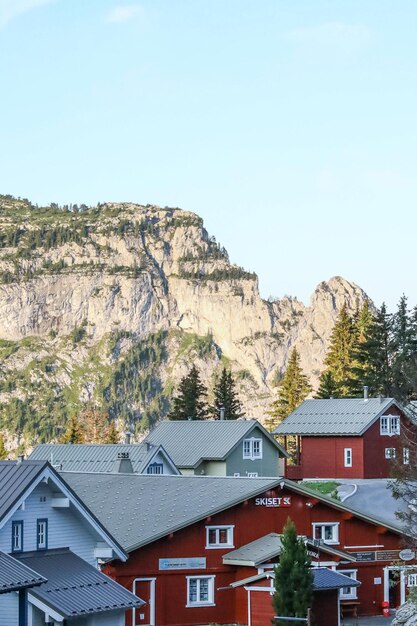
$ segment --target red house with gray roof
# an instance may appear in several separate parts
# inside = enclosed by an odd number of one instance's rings
[[[393,459],[405,464],[409,463],[410,452],[406,440],[416,433],[416,427],[398,402],[393,398],[322,399],[306,400],[296,409],[275,429],[274,434],[280,438],[287,450],[295,443],[295,458],[286,464],[286,476],[291,479],[318,478],[386,478],[390,476]]]
[[[195,626],[203,624],[246,624],[250,626],[266,626],[272,619],[273,567],[279,560],[282,548],[281,535],[288,517],[294,521],[299,535],[305,538],[313,562],[315,581],[315,614],[326,616],[326,626],[338,626],[340,601],[342,611],[363,614],[380,614],[382,600],[397,606],[406,596],[411,573],[416,567],[415,554],[402,553],[402,533],[399,521],[383,520],[358,511],[286,479],[180,476],[159,476],[64,473],[65,479],[114,535],[129,554],[127,563],[114,560],[106,566],[106,572],[147,602],[146,606],[136,609],[126,622],[127,626]]]

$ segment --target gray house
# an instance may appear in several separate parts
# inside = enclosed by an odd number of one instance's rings
[[[124,626],[126,610],[144,605],[143,601],[97,569],[98,565],[106,559],[127,560],[127,554],[119,544],[50,465],[43,461],[1,461],[0,466],[0,624],[27,626],[40,626],[46,623],[65,626]]]
[[[192,474],[217,476],[268,477],[282,476],[284,472],[284,458],[288,455],[270,433],[256,420],[218,420],[214,421],[162,421],[150,433],[144,441],[157,446],[162,445],[182,474]]]
[[[161,445],[155,445],[143,443],[137,444],[40,444],[34,449],[29,458],[33,460],[42,460],[47,461],[53,466],[62,471],[113,473],[162,474],[178,475],[179,471],[170,457]]]

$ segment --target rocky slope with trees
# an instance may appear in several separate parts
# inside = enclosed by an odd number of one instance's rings
[[[205,230],[200,216],[174,208],[111,203],[90,207],[33,206],[29,201],[0,195],[0,423],[8,446],[31,445],[36,441],[60,436],[71,416],[93,405],[119,421],[121,427],[128,421],[138,433],[169,413],[174,388],[194,363],[211,394],[224,366],[232,370],[246,415],[263,419],[275,396],[275,388],[285,372],[292,349],[297,348],[300,364],[313,387],[317,388],[332,329],[343,304],[352,315],[367,299],[361,288],[337,276],[317,286],[308,306],[289,296],[269,301],[260,298],[257,275],[230,263],[227,252]]]

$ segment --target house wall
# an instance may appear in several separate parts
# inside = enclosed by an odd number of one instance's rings
[[[339,609],[338,590],[330,590],[326,591],[321,591],[314,594],[313,599],[312,614],[313,612],[313,626],[320,626],[323,622],[323,618],[325,615],[325,620],[326,626],[339,626]]]
[[[301,460],[301,473],[303,478],[364,478],[363,448],[363,438],[359,437],[307,437],[302,437]],[[352,467],[344,467],[344,448],[352,448]]]
[[[17,510],[0,530],[0,549],[7,553],[11,552],[12,526],[12,521],[23,521],[23,548],[25,552],[37,550],[36,535],[37,518],[48,518],[48,549],[66,547],[95,567],[94,549],[96,542],[91,529],[75,511],[72,505],[68,508],[56,509],[51,506],[53,492],[50,486],[45,483],[38,484],[25,501],[24,510]]]
[[[242,476],[247,476],[248,473],[257,473],[259,477],[269,477],[282,476],[283,463],[280,463],[280,459],[278,450],[262,432],[259,428],[254,428],[247,438],[258,438],[262,439],[262,459],[258,459],[252,460],[243,458],[243,438],[233,451],[228,456],[226,460],[226,475],[231,476],[238,472]]]
[[[152,460],[146,467],[143,471],[146,475],[148,466],[157,463],[163,465],[163,474],[172,475],[176,475],[179,473],[175,466],[170,462],[168,460],[166,456],[159,451],[152,459]]]
[[[18,623],[18,594],[14,592],[4,594],[0,594],[0,626],[10,626]]]
[[[372,553],[373,561],[340,565],[340,570],[357,569],[357,578],[362,584],[358,591],[359,611],[363,614],[379,614],[383,597],[383,584],[376,583],[375,578],[383,578],[383,568],[398,556],[398,552],[384,556],[383,551],[401,549],[401,537],[397,534],[357,518],[352,514],[335,509],[326,503],[315,503],[313,499],[292,492],[286,488],[277,488],[203,520],[133,552],[126,563],[114,561],[106,570],[119,582],[133,592],[133,579],[144,577],[155,578],[156,613],[156,626],[192,626],[211,623],[247,623],[247,602],[239,590],[224,590],[218,589],[257,573],[256,568],[223,565],[222,556],[232,548],[206,549],[206,525],[234,525],[234,547],[237,548],[271,532],[281,533],[289,516],[295,523],[299,534],[313,536],[313,522],[339,523],[339,537],[335,548],[348,551]],[[186,608],[187,575],[215,575],[215,606]],[[188,569],[167,571],[159,569],[159,558],[183,558],[198,557],[206,559],[206,567],[199,570]],[[268,506],[268,498],[278,498],[290,497],[290,507]],[[321,554],[320,559],[338,564],[339,558]],[[131,626],[132,622],[129,616],[126,623]],[[375,550],[380,551],[378,562]]]
[[[395,415],[400,416],[400,435],[389,436],[380,434],[380,422],[379,418],[363,435],[364,445],[364,478],[385,478],[391,475],[393,461],[385,458],[385,448],[396,448],[396,459],[402,463],[403,447],[410,447],[404,444],[402,433],[406,430],[415,430],[415,428],[400,410],[395,406],[391,406],[383,415]]]

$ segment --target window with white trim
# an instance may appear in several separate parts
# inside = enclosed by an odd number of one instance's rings
[[[395,459],[396,457],[396,449],[394,448],[385,448],[385,458],[388,459]]]
[[[357,599],[357,586],[346,586],[341,589],[340,594],[340,599]],[[357,579],[357,570],[336,570],[340,573],[356,581]]]
[[[344,451],[344,466],[347,467],[352,467],[352,448],[345,448]]]
[[[234,525],[222,525],[220,526],[206,526],[206,548],[215,548],[234,547],[233,541],[234,541],[233,537]]]
[[[201,576],[197,577],[191,576],[187,576],[187,603],[186,605],[188,608],[198,606],[214,606],[214,576]]]
[[[400,435],[400,416],[381,416],[380,421],[380,435],[386,435],[390,436],[395,435]]]
[[[243,441],[243,458],[253,460],[258,459],[262,459],[262,439],[258,438],[250,438]]]
[[[12,524],[12,552],[23,552],[23,521],[13,521]]]
[[[37,550],[44,550],[48,548],[48,519],[37,519]]]
[[[417,587],[417,573],[412,573],[414,574],[409,574],[407,578],[407,585],[410,587]]]
[[[410,461],[410,452],[409,448],[403,448],[403,463],[404,465],[408,465]]]
[[[313,523],[313,537],[318,540],[322,541],[323,543],[330,544],[339,544],[339,523]]]

